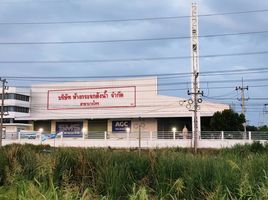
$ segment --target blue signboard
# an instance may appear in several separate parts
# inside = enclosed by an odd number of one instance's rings
[[[62,133],[63,135],[63,137],[81,137],[83,136],[82,132],[83,126],[83,122],[57,122],[56,125],[56,132],[58,133]]]
[[[131,121],[129,120],[125,121],[112,121],[112,132],[126,132],[126,129],[129,128],[130,130],[131,126]]]

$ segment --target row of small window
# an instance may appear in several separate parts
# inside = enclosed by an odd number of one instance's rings
[[[27,124],[30,122],[23,120],[24,121],[19,121],[15,120],[12,118],[4,118],[3,121],[3,123],[22,123]]]
[[[25,107],[15,106],[4,106],[4,112],[18,112],[25,113],[29,113],[29,108]]]
[[[6,93],[5,95],[5,99],[13,99],[18,100],[25,101],[29,102],[29,96],[19,94],[11,93]],[[2,94],[0,94],[0,100],[2,98]]]

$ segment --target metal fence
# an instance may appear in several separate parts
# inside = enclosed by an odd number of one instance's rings
[[[187,140],[192,139],[192,132],[188,132],[187,135],[183,135],[183,133],[179,131],[174,132],[170,131],[158,131],[160,132],[144,131],[140,132],[118,133],[103,131],[96,132],[87,132],[83,133],[81,137],[75,137],[76,139],[91,140],[132,140],[130,141],[139,140],[145,141],[150,140]],[[229,131],[202,131],[199,135],[199,140],[256,140],[263,141],[268,140],[268,132],[251,132]],[[40,133],[36,131],[30,132],[6,132],[2,139],[7,140],[45,140],[54,139],[69,140],[75,138],[69,137],[65,137],[62,133],[58,134],[54,133],[44,133],[40,134]]]
[[[194,143],[192,133],[188,132],[187,134],[177,131],[172,131],[154,132],[150,131],[134,132],[125,132],[117,133],[104,131],[92,132],[83,132],[83,134],[73,134],[71,138],[70,135],[59,133],[58,134],[52,133],[41,133],[37,131],[32,131],[32,132],[6,133],[3,139],[3,145],[6,145],[14,143],[26,144],[26,143],[38,145],[39,144],[44,144],[56,147],[78,147],[105,148],[109,147],[114,148],[160,148],[175,147],[192,148]],[[198,148],[218,148],[231,147],[237,144],[242,144],[250,143],[257,140],[263,143],[268,142],[268,132],[254,132],[224,131],[216,131],[206,132],[202,131],[198,136]]]

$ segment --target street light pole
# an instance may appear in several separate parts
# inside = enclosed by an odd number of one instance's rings
[[[242,86],[240,86],[236,87],[236,91],[240,90],[241,92],[241,98],[239,99],[237,99],[243,103],[241,103],[242,111],[243,116],[244,114],[244,116],[246,120],[245,110],[245,101],[249,100],[250,99],[246,98],[245,97],[244,91],[247,90],[248,90],[248,86],[244,87],[243,77],[242,79]],[[246,121],[243,123],[244,131],[244,140],[246,137],[246,130],[247,132],[246,127]]]
[[[2,91],[1,106],[1,112],[0,127],[0,147],[2,147],[2,143],[3,131],[3,124],[4,108],[4,101],[5,97],[6,83],[7,83],[6,79],[0,79],[0,80],[2,83]]]
[[[200,93],[199,92],[198,90],[197,92],[197,81],[198,73],[195,72],[194,75],[195,75],[194,82],[194,91],[193,95],[194,101],[193,99],[194,103],[194,110],[193,108],[194,116],[194,149],[195,153],[197,152],[198,140],[198,122],[197,113],[198,105],[197,98]]]
[[[139,117],[139,157],[141,153],[141,117]]]
[[[188,101],[188,105],[189,111],[193,111],[192,122],[192,129],[194,136],[194,149],[195,153],[197,152],[198,144],[198,140],[199,130],[201,130],[200,123],[200,118],[198,115],[199,105],[197,104],[202,102],[202,99],[198,97],[204,93],[200,91],[199,76],[199,40],[198,19],[198,7],[196,3],[193,3],[191,9],[191,15],[190,19],[191,27],[190,31],[191,39],[191,69],[192,75],[191,80],[192,84],[191,91],[192,92],[188,91],[188,95],[192,95],[192,98]],[[193,103],[193,108],[192,106]]]

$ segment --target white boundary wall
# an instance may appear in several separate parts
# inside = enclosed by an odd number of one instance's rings
[[[21,144],[48,145],[56,147],[69,147],[110,148],[135,148],[139,147],[139,137],[141,145],[141,148],[165,148],[176,147],[189,148],[193,147],[193,142],[190,131],[186,136],[181,132],[164,132],[166,133],[158,132],[141,132],[140,136],[138,132],[117,134],[113,134],[106,132],[97,132],[89,135],[85,132],[81,138],[68,138],[63,137],[63,134],[42,134],[39,132],[34,132],[26,135],[22,133],[18,134],[17,139],[3,139],[3,145],[7,145],[16,143]],[[238,144],[242,145],[251,143],[254,141],[259,141],[264,144],[268,141],[268,132],[241,132],[235,131],[231,132],[216,131],[212,132],[202,132],[198,142],[198,148],[228,148]]]
[[[101,148],[105,148],[109,147],[114,148],[135,148],[139,147],[139,141],[113,140],[93,139],[95,140],[71,139],[66,139],[62,140],[59,138],[55,139],[50,139],[42,142],[39,140],[31,140],[27,139],[15,140],[3,140],[3,145],[7,145],[16,143],[19,144],[29,144],[40,145],[40,144],[53,146],[58,147],[78,147]],[[167,148],[174,147],[191,148],[193,144],[192,139],[173,140],[167,139],[162,140],[151,140],[141,141],[141,148]],[[249,144],[253,142],[249,140],[217,140],[206,139],[198,141],[198,148],[215,148],[215,149],[232,147],[237,144]],[[259,142],[266,143],[263,140]]]

